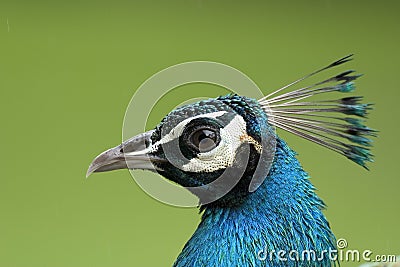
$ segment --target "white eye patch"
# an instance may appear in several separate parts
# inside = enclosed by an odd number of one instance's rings
[[[212,172],[232,166],[236,156],[237,149],[244,143],[248,143],[253,145],[260,154],[261,152],[261,145],[246,133],[246,123],[241,115],[235,115],[231,121],[224,127],[220,129],[220,141],[218,145],[210,151],[197,153],[197,157],[191,159],[185,164],[180,166],[174,165],[186,172]],[[137,151],[125,154],[127,155],[144,154],[154,152],[158,150],[159,146],[177,139],[182,135],[185,128],[192,120],[199,118],[210,118],[215,119],[227,113],[227,111],[220,111],[211,113],[203,114],[188,118],[180,122],[171,130],[167,134],[163,135],[161,139],[142,151]]]
[[[157,151],[159,146],[163,144],[165,144],[171,141],[180,137],[180,136],[183,132],[187,124],[191,122],[192,120],[200,118],[212,118],[214,119],[219,117],[227,113],[227,111],[217,111],[219,112],[215,112],[203,114],[188,118],[184,120],[179,123],[171,130],[167,133],[166,134],[162,133],[162,138],[158,141],[151,145],[147,148],[141,151],[136,151],[124,154],[127,156],[132,156],[144,154],[153,152]]]
[[[175,139],[180,137],[184,130],[187,124],[189,124],[192,120],[200,118],[212,118],[214,119],[220,117],[228,112],[226,111],[220,111],[216,112],[204,114],[203,114],[188,118],[184,120],[179,123],[168,133],[161,138],[161,140],[157,141],[154,145],[156,146],[164,144],[169,142]]]
[[[224,169],[228,167],[233,165],[237,149],[239,148],[241,144],[248,141],[247,136],[246,127],[246,123],[242,117],[237,114],[230,122],[230,123],[223,128],[220,129],[220,143],[215,148],[210,151],[198,154],[196,158],[192,158],[188,163],[182,166],[182,170],[189,172],[212,172],[220,169]]]

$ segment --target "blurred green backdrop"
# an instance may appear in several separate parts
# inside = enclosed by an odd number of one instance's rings
[[[400,55],[400,4],[388,1],[217,1],[106,1],[10,1],[0,0],[0,94],[1,128],[0,229],[0,267],[81,267],[170,266],[199,222],[198,209],[171,207],[158,202],[147,195],[137,186],[127,171],[97,174],[85,181],[85,172],[93,157],[103,150],[120,142],[124,112],[135,90],[150,76],[168,66],[187,61],[208,60],[228,64],[248,74],[266,93],[349,53],[356,53],[356,60],[347,66],[366,74],[357,84],[359,93],[364,95],[367,101],[377,103],[368,124],[380,130],[380,137],[375,142],[376,161],[368,172],[339,156],[308,142],[282,133],[292,147],[297,151],[304,167],[310,174],[319,194],[328,205],[327,216],[337,237],[346,238],[351,249],[370,249],[376,254],[400,254],[399,166],[398,161],[400,148],[398,136],[399,97],[398,78]],[[173,107],[179,96],[159,106],[154,116],[154,123]],[[355,263],[341,263],[344,267],[359,265]]]

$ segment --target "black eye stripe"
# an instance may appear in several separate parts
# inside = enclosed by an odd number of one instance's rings
[[[222,126],[218,120],[207,118],[199,118],[192,121],[186,125],[180,138],[181,142],[181,145],[183,145],[184,150],[190,150],[186,152],[191,151],[191,158],[196,156],[198,153],[211,151],[213,149],[219,144],[220,140],[220,129],[224,127]]]
[[[237,115],[237,113],[228,111],[221,115],[214,117],[202,117],[194,118],[187,123],[180,134],[172,139],[165,140],[159,145],[155,147],[157,152],[152,153],[160,153],[164,154],[166,150],[172,151],[176,150],[178,153],[182,154],[186,161],[197,157],[199,153],[210,151],[219,145],[220,141],[220,130],[226,127]],[[217,134],[216,138],[211,138],[211,140],[200,142],[200,146],[192,144],[189,140],[190,135],[197,129],[202,127],[207,129],[209,128]],[[161,135],[161,128],[157,128],[152,137],[153,144],[163,139]],[[173,128],[169,127],[166,132],[170,135]],[[176,126],[179,122],[175,122],[175,124],[166,124]]]
[[[189,136],[188,141],[187,139],[188,145],[189,145],[200,152],[207,152],[213,149],[218,145],[220,137],[219,136],[219,130],[218,132],[214,129],[207,127],[202,127],[193,131]]]

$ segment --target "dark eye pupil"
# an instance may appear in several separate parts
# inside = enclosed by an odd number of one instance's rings
[[[199,130],[198,130],[192,134],[190,140],[193,145],[201,152],[206,152],[212,150],[216,145],[217,137],[215,132],[211,130],[207,129],[201,129]]]

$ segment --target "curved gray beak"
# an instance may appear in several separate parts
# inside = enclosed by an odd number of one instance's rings
[[[149,154],[149,148],[151,145],[151,136],[154,130],[142,133],[132,138],[113,148],[106,150],[97,156],[90,165],[85,176],[87,177],[94,172],[102,172],[120,169],[132,169],[155,170],[156,168],[152,163],[156,161],[166,161],[163,159]]]

